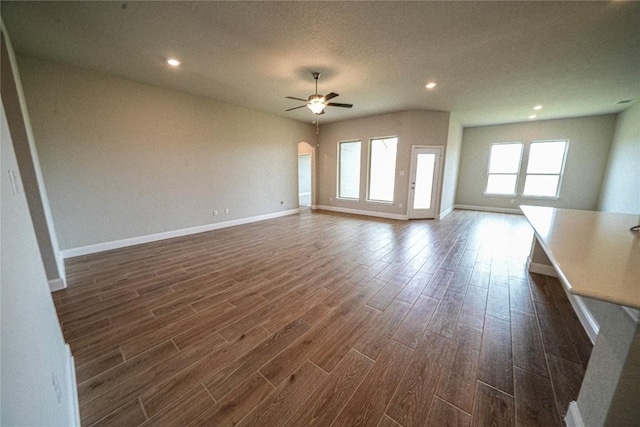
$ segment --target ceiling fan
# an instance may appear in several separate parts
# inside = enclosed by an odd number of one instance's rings
[[[352,104],[328,102],[330,100],[340,95],[339,94],[332,92],[324,96],[317,93],[318,80],[321,74],[317,72],[313,72],[312,75],[315,80],[315,88],[316,86],[315,94],[309,96],[307,100],[299,98],[287,96],[286,98],[295,100],[305,102],[305,105],[294,107],[284,111],[289,111],[305,107],[308,107],[314,114],[319,115],[324,114],[324,109],[328,106],[335,107],[352,108]]]

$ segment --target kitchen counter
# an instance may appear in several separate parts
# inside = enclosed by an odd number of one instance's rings
[[[629,230],[640,222],[639,216],[623,214],[528,206],[520,206],[535,233],[527,266],[531,272],[555,276],[559,278],[577,314],[591,339],[595,342],[583,380],[577,400],[570,403],[565,420],[567,427],[580,426],[590,427],[640,425],[640,406],[637,401],[640,388],[640,325],[639,321],[640,295],[640,233]],[[590,305],[598,304],[599,317],[596,321],[591,315],[582,297],[591,298]]]

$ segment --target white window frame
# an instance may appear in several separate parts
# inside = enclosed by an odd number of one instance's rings
[[[361,169],[362,147],[362,140],[346,140],[344,141],[339,141],[337,145],[337,178],[336,198],[341,200],[354,201],[360,201],[360,179]],[[360,153],[358,167],[358,197],[355,198],[351,197],[346,197],[341,195],[341,167],[342,161],[341,148],[342,144],[347,144],[350,143],[358,143],[360,146]]]
[[[487,159],[486,176],[483,195],[493,197],[512,197],[517,196],[518,192],[522,162],[525,149],[525,145],[523,142],[513,141],[511,142],[504,142],[492,143],[489,150],[489,155]],[[490,173],[491,157],[493,147],[499,145],[520,145],[520,154],[516,171],[515,173]],[[487,191],[487,189],[489,182],[490,175],[515,175],[516,179],[513,193],[508,194],[500,193],[491,193]]]
[[[397,165],[397,152],[398,148],[399,140],[398,136],[392,135],[393,136],[378,137],[374,137],[369,139],[368,153],[368,161],[367,180],[367,184],[366,201],[369,203],[373,203],[391,205],[394,203],[395,197],[395,184]],[[372,169],[371,164],[371,159],[373,151],[373,142],[377,140],[384,140],[387,139],[396,139],[396,157],[394,160],[394,189],[392,197],[392,200],[384,200],[374,199],[370,198]]]
[[[565,167],[569,144],[569,139],[552,139],[550,140],[538,140],[532,141],[528,144],[527,163],[524,173],[524,182],[521,195],[523,198],[536,199],[559,199],[562,185]],[[563,142],[565,143],[560,171],[558,174],[542,173],[529,173],[528,171],[531,148],[535,143],[548,143],[551,142]],[[536,176],[534,175],[549,176],[551,175],[558,176],[558,183],[555,195],[551,196],[537,195],[528,195],[524,193],[524,191],[526,184],[526,180],[529,175]]]

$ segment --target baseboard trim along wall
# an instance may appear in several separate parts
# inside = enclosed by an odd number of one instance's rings
[[[400,220],[408,220],[408,216],[405,214],[397,214],[378,212],[374,211],[362,210],[346,208],[331,206],[321,205],[317,205],[316,209],[345,213],[359,215],[376,217],[389,219]]]
[[[48,281],[49,287],[51,292],[61,290],[66,288],[66,284],[64,280],[61,278],[56,278],[58,279],[53,279]]]
[[[438,219],[442,219],[453,212],[455,210],[455,206],[451,206],[451,207],[442,212],[438,215]]]
[[[548,276],[557,277],[558,276],[553,266],[537,263],[531,261],[530,256],[527,259],[527,268],[530,272]]]
[[[522,215],[522,210],[514,208],[513,209],[509,208],[489,207],[484,206],[462,205],[456,204],[453,209],[469,210],[502,213],[515,214]]]
[[[63,258],[66,259],[116,249],[147,243],[178,237],[226,228],[290,215],[296,214],[301,211],[297,208],[289,210],[245,218],[238,219],[216,223],[159,233],[97,244],[63,250],[61,252]]]
[[[532,262],[528,256],[527,261],[527,268],[530,272],[558,278],[561,283],[569,301],[591,341],[594,344],[599,331],[599,325],[584,302],[583,298],[568,291],[568,287],[563,277],[559,276],[553,266]]]
[[[68,409],[70,417],[71,425],[74,427],[81,427],[80,417],[76,373],[74,359],[69,344],[65,344],[67,363],[67,371],[69,376],[68,381],[68,387],[67,400],[69,407]]]
[[[567,413],[564,420],[567,427],[585,427],[576,401],[572,401],[569,405]]]

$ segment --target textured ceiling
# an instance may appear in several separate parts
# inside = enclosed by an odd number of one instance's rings
[[[309,2],[207,2],[133,2],[17,2],[1,0],[1,15],[17,53],[34,56],[206,97],[311,123],[315,116],[306,108],[288,112],[283,111],[298,104],[284,96],[304,98],[315,92],[311,71],[322,72],[318,90],[322,95],[332,91],[341,95],[333,101],[354,103],[353,109],[329,108],[321,123],[402,110],[443,110],[458,113],[465,126],[526,121],[534,105],[543,104],[539,119],[568,117],[619,112],[629,106],[618,101],[640,98],[640,2],[532,2],[528,1],[356,2],[319,1]],[[172,69],[163,62],[166,57],[178,57],[182,62],[180,69]],[[426,90],[424,85],[432,80],[439,84],[433,91]]]

